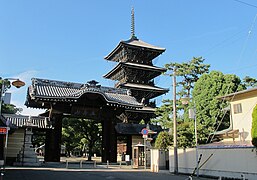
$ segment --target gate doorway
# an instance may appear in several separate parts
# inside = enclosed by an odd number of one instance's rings
[[[93,156],[96,155],[99,157],[101,156],[102,131],[102,127],[101,123],[95,120],[90,119],[76,118],[64,118],[63,120],[62,137],[62,143],[66,148],[66,156],[70,157],[73,156],[82,157],[87,158],[88,161],[91,161]]]

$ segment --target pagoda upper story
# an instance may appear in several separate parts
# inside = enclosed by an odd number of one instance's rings
[[[168,92],[168,89],[161,88],[154,85],[154,78],[158,76],[167,70],[164,68],[153,66],[153,60],[165,51],[165,48],[158,47],[147,43],[143,41],[138,39],[135,35],[134,11],[132,8],[131,19],[131,38],[126,41],[122,41],[118,44],[114,50],[105,57],[106,60],[118,62],[118,64],[109,72],[104,76],[105,78],[118,81],[114,87],[130,89],[134,97],[140,102],[144,101],[148,106],[149,100],[165,93]]]
[[[152,60],[157,57],[165,51],[165,48],[157,47],[140,40],[137,37],[133,36],[128,40],[126,41],[121,41],[113,51],[105,57],[106,60],[120,62],[128,62],[141,64],[152,65]]]

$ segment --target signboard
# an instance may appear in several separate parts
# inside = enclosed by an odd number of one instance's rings
[[[143,138],[146,139],[148,138],[148,135],[143,135]]]
[[[147,128],[143,128],[141,131],[141,134],[144,135],[148,135],[148,129]]]
[[[7,130],[8,132],[7,127],[0,127],[0,134],[7,134],[8,133]]]
[[[100,109],[98,108],[94,108],[79,106],[74,105],[73,107],[72,105],[71,113],[73,116],[78,117],[83,117],[87,118],[91,119],[89,118],[95,119],[93,118],[98,118],[99,116]]]
[[[125,155],[125,161],[130,161],[130,155]]]

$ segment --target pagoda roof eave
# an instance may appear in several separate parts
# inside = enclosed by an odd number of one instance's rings
[[[166,93],[170,90],[169,89],[157,87],[158,86],[153,86],[141,84],[131,83],[120,83],[116,86],[120,87],[124,87],[130,89],[140,89],[150,91],[154,91],[159,92]]]
[[[111,71],[104,75],[103,76],[103,77],[108,79],[109,78],[118,70],[123,66],[126,66],[138,69],[142,69],[154,71],[161,73],[166,72],[167,69],[158,67],[157,66],[153,66],[141,64],[126,62],[121,62],[117,64]]]
[[[149,50],[159,52],[160,54],[166,50],[167,49],[155,46],[152,45],[138,39],[132,38],[131,39],[124,41],[123,40],[119,42],[119,44],[115,47],[113,51],[103,58],[107,60],[111,60],[112,56],[119,51],[120,48],[124,45],[126,45],[132,47],[139,47],[149,49]]]
[[[149,49],[156,51],[164,52],[166,49],[164,48],[152,45],[145,42],[136,38],[132,38],[126,41],[122,41],[123,44],[124,42],[124,44],[133,46],[146,48]]]
[[[103,77],[107,79],[111,77],[115,72],[121,68],[122,63],[118,63],[114,68],[107,73],[108,74],[103,75]]]
[[[122,44],[121,42],[123,41],[120,41],[118,45],[106,56],[103,58],[107,60],[111,60],[111,57],[121,48]]]

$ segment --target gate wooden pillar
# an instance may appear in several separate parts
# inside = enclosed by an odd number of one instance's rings
[[[53,129],[48,129],[46,133],[45,147],[45,151],[44,160],[47,162],[60,162],[60,158],[61,152],[60,154],[61,148],[61,144],[62,126],[62,118],[63,118],[62,114],[54,114],[51,119],[53,124]]]
[[[131,160],[132,158],[132,135],[127,135],[127,140],[126,147],[127,145],[126,155],[129,155]]]
[[[108,159],[109,162],[117,162],[117,137],[115,129],[116,121],[116,119],[113,112],[116,110],[108,110],[108,109],[104,112],[106,113],[102,120],[102,162],[106,163]]]

